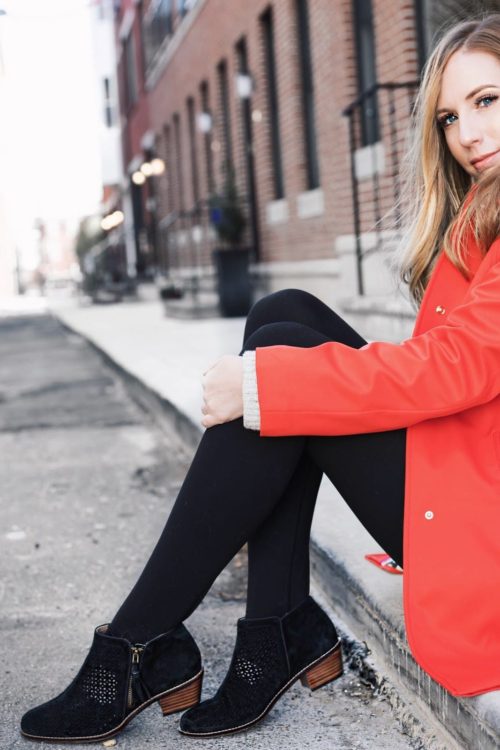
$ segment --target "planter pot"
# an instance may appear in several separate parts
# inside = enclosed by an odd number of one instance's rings
[[[249,268],[250,258],[250,248],[239,248],[237,249],[214,249],[213,255],[217,276],[217,289],[221,314],[226,317],[246,316],[252,304],[252,291]]]

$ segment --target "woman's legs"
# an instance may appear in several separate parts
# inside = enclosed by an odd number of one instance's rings
[[[174,626],[189,616],[205,595],[216,577],[271,512],[281,497],[294,472],[304,450],[305,438],[300,437],[261,439],[258,433],[243,428],[242,418],[208,429],[203,436],[162,534],[137,582],[111,623],[111,632],[136,641],[146,640]],[[324,341],[324,337],[303,326],[285,323],[267,326],[254,333],[248,341],[248,346],[267,345],[283,340],[298,346],[310,346]]]
[[[205,433],[162,535],[137,583],[112,622],[111,631],[134,640],[148,639],[185,619],[201,600],[218,574],[245,542],[249,539],[249,615],[281,614],[307,594],[309,529],[321,473],[316,464],[335,482],[357,514],[378,539],[393,557],[401,547],[404,458],[404,430],[387,438],[388,433],[332,438],[260,438],[258,434],[244,429],[240,419],[210,429]],[[361,346],[364,341],[328,307],[306,293],[293,292],[270,295],[290,308],[280,312],[274,302],[272,315],[268,303],[258,304],[249,316],[245,344],[247,348],[283,343],[298,346],[314,346],[332,339],[350,343],[339,334],[339,328],[351,338],[351,345]],[[252,331],[254,326],[274,315],[292,317],[300,314],[326,333],[320,333],[299,323],[267,323]],[[343,461],[335,461],[334,451],[342,453]],[[394,449],[394,463],[402,462],[401,467],[392,466],[391,453]],[[378,496],[384,504],[383,512],[375,501]],[[303,301],[307,309],[297,312]]]
[[[246,618],[238,620],[235,646],[228,672],[214,696],[183,714],[180,725],[181,732],[195,736],[214,736],[248,727],[258,722],[295,678],[305,674],[307,683],[316,689],[342,675],[342,657],[338,634],[327,616],[308,594],[309,588],[309,533],[322,467],[342,486],[346,498],[361,519],[371,517],[371,499],[374,493],[384,496],[386,507],[377,509],[379,515],[388,518],[397,543],[403,532],[398,526],[403,498],[401,488],[381,461],[381,472],[377,466],[389,447],[383,433],[362,443],[320,442],[319,438],[306,438],[304,451],[280,500],[249,541],[249,586]],[[271,330],[284,337],[286,327],[295,325],[297,330],[309,331],[308,344],[320,337],[358,346],[363,342],[338,316],[309,295],[291,290],[265,299],[248,318],[244,349],[257,344],[254,339]],[[265,325],[265,320],[307,320],[308,326],[304,329],[300,322]],[[383,538],[394,545],[394,538],[386,532]],[[278,338],[279,343],[295,343],[286,338]],[[360,463],[367,464],[364,472]],[[392,444],[399,445],[396,437]]]
[[[309,538],[316,497],[323,472],[308,454],[304,452],[292,477],[274,510],[248,541],[248,583],[246,613],[247,617],[261,617],[284,614],[301,602],[309,592]],[[254,305],[247,318],[243,339],[243,351],[248,347],[247,342],[251,335],[264,325],[286,321],[305,325],[330,339],[358,348],[367,342],[339,316],[313,295],[301,290],[287,289],[266,296]]]
[[[248,578],[246,616],[250,618],[265,617],[276,615],[280,616],[291,610],[301,602],[309,594],[309,545],[310,531],[316,498],[323,472],[304,451],[299,460],[292,476],[279,501],[248,541]]]
[[[309,438],[303,455],[281,499],[272,512],[248,542],[249,571],[248,576],[247,617],[258,617],[284,614],[300,603],[309,594],[309,538],[316,497],[324,471],[362,523],[392,557],[402,564],[402,541],[404,494],[405,443],[406,430],[388,432],[327,438]],[[280,321],[294,321],[308,326],[333,340],[358,349],[367,342],[339,316],[315,297],[301,290],[284,290],[267,296],[254,305],[247,320],[243,342],[262,325]],[[387,505],[381,513],[381,502]]]
[[[190,734],[231,732],[257,722],[298,676],[305,674],[310,685],[321,686],[342,674],[340,643],[333,623],[307,594],[309,529],[322,468],[333,479],[362,521],[374,525],[388,552],[400,545],[402,509],[402,484],[391,487],[390,477],[402,478],[405,457],[393,456],[388,444],[384,460],[379,449],[387,432],[377,436],[358,436],[366,441],[343,443],[344,438],[309,438],[303,437],[261,438],[257,433],[244,429],[241,419],[207,429],[161,536],[140,577],[111,624],[96,629],[92,646],[78,674],[62,694],[26,713],[21,720],[21,730],[32,739],[105,739],[117,733],[136,713],[158,698],[164,714],[182,710],[199,702],[202,674],[199,649],[181,622],[195,609],[220,571],[249,538],[251,550],[250,603],[255,612],[280,614],[285,610],[284,617],[244,618],[239,621],[237,641],[229,673],[214,698],[183,714],[181,730]],[[267,302],[258,306],[248,320],[245,348],[278,344],[307,347],[342,338],[346,324],[325,306],[302,293],[292,292],[273,297],[272,312]],[[267,305],[266,321],[292,316],[292,322],[259,322]],[[295,321],[303,302],[305,320],[319,330]],[[365,484],[359,482],[360,462],[365,463]],[[393,460],[402,461],[393,473]],[[401,446],[401,439],[395,439],[393,447]]]

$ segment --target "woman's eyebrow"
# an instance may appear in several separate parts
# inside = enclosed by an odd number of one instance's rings
[[[500,88],[497,84],[485,84],[476,88],[465,97],[466,100],[468,100],[475,96],[478,92],[485,88]],[[436,114],[443,112],[448,112],[451,108],[440,108],[436,110]]]

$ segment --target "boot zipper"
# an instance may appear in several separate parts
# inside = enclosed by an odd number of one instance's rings
[[[131,708],[133,703],[133,683],[134,679],[138,676],[139,672],[140,657],[142,652],[145,648],[141,644],[131,645],[132,657],[132,661],[128,689],[128,708]]]

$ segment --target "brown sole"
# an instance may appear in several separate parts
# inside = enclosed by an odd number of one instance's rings
[[[200,700],[202,682],[204,670],[202,669],[198,674],[183,683],[150,698],[128,714],[122,722],[111,730],[103,734],[74,737],[69,738],[65,737],[36,736],[25,733],[21,728],[20,732],[22,736],[33,741],[65,743],[90,743],[110,739],[120,733],[126,725],[142,711],[157,700],[164,716],[170,714],[184,710],[198,704]]]
[[[201,733],[196,733],[178,729],[181,734],[193,737],[211,737],[243,731],[253,726],[265,717],[285,691],[291,687],[293,683],[300,679],[303,685],[308,686],[312,690],[316,690],[343,675],[343,666],[340,639],[335,646],[299,672],[276,693],[262,712],[253,720],[242,725],[215,731]]]

